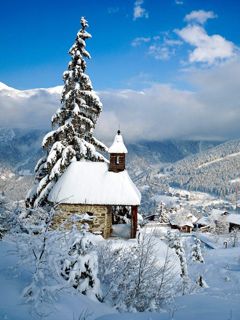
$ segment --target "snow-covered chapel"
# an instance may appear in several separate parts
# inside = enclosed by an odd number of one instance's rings
[[[91,34],[86,31],[89,23],[83,16],[80,21],[81,26],[74,43],[69,51],[71,58],[67,69],[63,74],[64,85],[61,97],[61,106],[53,115],[51,121],[53,130],[46,134],[43,140],[42,145],[45,155],[36,163],[34,184],[27,194],[25,202],[28,209],[33,210],[39,207],[48,207],[48,204],[57,205],[57,211],[52,222],[52,227],[70,227],[73,223],[79,226],[87,221],[91,232],[100,232],[105,239],[112,235],[113,224],[125,224],[129,228],[122,228],[128,231],[128,237],[135,237],[137,226],[137,213],[140,202],[140,193],[130,178],[125,168],[125,159],[127,152],[120,130],[117,134],[112,145],[109,149],[94,136],[94,130],[99,116],[102,110],[102,104],[92,85],[90,78],[86,73],[86,59],[92,58],[86,48],[86,40],[91,38]],[[103,156],[108,150],[110,161]]]
[[[133,238],[136,237],[138,209],[141,200],[141,196],[139,191],[131,179],[125,167],[125,159],[128,152],[121,134],[119,130],[112,145],[108,150],[110,158],[109,163],[88,161],[84,159],[77,161],[72,161],[67,169],[54,186],[48,197],[48,201],[55,203],[59,203],[59,209],[53,224],[60,225],[67,221],[71,221],[71,217],[85,213],[87,222],[92,232],[101,232],[105,239],[111,236],[114,220],[114,208],[119,207],[128,207],[131,225],[129,237]],[[80,223],[85,222],[82,219]]]

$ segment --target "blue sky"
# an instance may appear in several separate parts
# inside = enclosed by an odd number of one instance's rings
[[[27,89],[62,85],[62,75],[70,59],[68,52],[80,27],[80,16],[85,16],[89,22],[89,31],[94,38],[87,40],[87,49],[92,57],[87,66],[87,72],[103,103],[103,110],[97,125],[97,135],[105,141],[110,141],[120,124],[127,141],[136,141],[140,139],[157,140],[172,138],[220,140],[240,138],[239,124],[240,120],[240,2],[236,0],[87,0],[22,0],[10,0],[1,2],[0,21],[0,81],[16,89]],[[0,126],[49,128],[51,116],[60,104],[60,96],[46,91],[16,92],[12,95],[0,90],[0,110],[4,117],[0,117]]]
[[[87,48],[92,56],[92,60],[88,62],[87,72],[90,76],[96,90],[128,88],[139,89],[148,87],[153,83],[169,83],[179,88],[191,88],[192,84],[185,80],[186,73],[193,68],[200,70],[213,67],[220,63],[233,57],[239,44],[240,4],[237,0],[210,0],[206,1],[188,0],[110,0],[30,0],[9,0],[1,3],[0,22],[0,37],[1,41],[0,60],[0,81],[19,89],[54,86],[62,84],[62,72],[66,69],[69,58],[67,53],[74,40],[80,25],[79,21],[81,16],[85,16],[89,22],[90,27],[88,31],[92,34],[93,38],[87,41]],[[200,42],[204,31],[210,43],[213,34],[220,36],[220,53],[216,50],[203,57],[201,50],[208,50],[208,42],[203,49]],[[187,15],[194,11],[198,13],[187,19]],[[200,10],[205,13],[206,18],[201,14]],[[191,30],[184,30],[188,25]],[[192,34],[196,39],[191,40]],[[191,53],[196,56],[190,58]]]

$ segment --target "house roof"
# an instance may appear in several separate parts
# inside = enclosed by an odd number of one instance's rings
[[[208,226],[213,224],[213,222],[209,220],[211,219],[208,217],[203,216],[204,217],[200,217],[202,218],[198,219],[196,223],[204,226]]]
[[[240,225],[240,214],[229,214],[228,216],[227,214],[226,221],[233,224]]]
[[[111,146],[108,150],[109,153],[124,153],[124,154],[128,153],[128,151],[124,143],[122,135],[121,136],[120,132],[119,130],[116,136],[115,136],[113,144]]]
[[[65,172],[56,183],[50,193],[47,199],[51,202],[70,204],[80,204],[103,205],[140,205],[141,196],[139,191],[129,176],[126,170],[117,173],[108,171],[108,164],[103,162],[77,161],[73,161]]]
[[[180,227],[187,226],[193,227],[193,223],[195,223],[197,219],[194,215],[190,213],[186,210],[184,209],[180,209],[180,210],[170,216],[169,220],[171,225],[175,225]]]

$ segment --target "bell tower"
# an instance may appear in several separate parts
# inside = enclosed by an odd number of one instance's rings
[[[118,130],[113,143],[111,147],[110,147],[108,151],[110,155],[110,158],[109,171],[115,172],[116,173],[121,172],[125,170],[125,156],[128,152],[126,147],[123,141],[123,138],[121,134],[120,130]]]

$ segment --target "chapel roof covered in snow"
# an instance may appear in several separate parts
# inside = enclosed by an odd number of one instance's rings
[[[128,151],[124,143],[122,135],[120,134],[120,130],[118,130],[118,132],[114,139],[114,141],[110,148],[108,150],[109,153],[124,153],[124,154],[128,153]]]
[[[69,204],[109,205],[140,205],[141,196],[139,191],[129,176],[126,170],[117,173],[108,171],[108,164],[103,162],[79,161],[73,161],[54,186],[47,199],[51,202]]]

